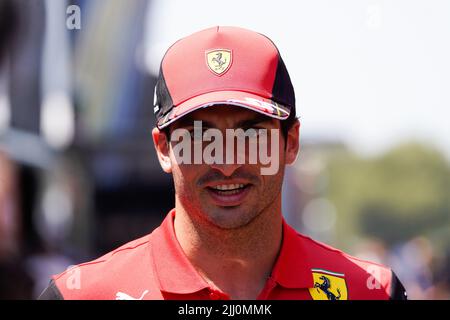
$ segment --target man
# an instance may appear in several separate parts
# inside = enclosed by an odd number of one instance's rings
[[[296,118],[294,90],[284,63],[275,45],[265,36],[248,30],[232,27],[216,27],[201,31],[178,41],[169,48],[163,59],[155,92],[154,111],[158,122],[152,133],[159,161],[163,170],[173,175],[175,190],[175,207],[166,217],[161,226],[145,237],[131,242],[94,261],[79,265],[55,277],[41,298],[88,299],[323,299],[334,300],[357,299],[406,299],[405,291],[397,278],[389,268],[357,259],[295,232],[283,219],[281,209],[281,189],[285,165],[294,163],[299,150],[299,122]],[[243,140],[243,148],[238,147]]]

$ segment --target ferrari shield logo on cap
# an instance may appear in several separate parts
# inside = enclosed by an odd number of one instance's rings
[[[337,273],[322,269],[312,269],[313,276],[314,282],[314,288],[309,289],[311,296],[314,300],[348,300],[348,294],[347,287],[344,274]]]
[[[209,69],[215,74],[219,76],[223,75],[227,71],[228,71],[231,65],[232,61],[232,54],[231,50],[225,49],[213,49],[215,50],[210,50],[206,52],[206,62]]]

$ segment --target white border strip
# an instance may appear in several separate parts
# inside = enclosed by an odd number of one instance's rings
[[[341,273],[332,272],[324,269],[311,269],[312,272],[318,272],[327,274],[340,277],[345,277],[345,274]]]

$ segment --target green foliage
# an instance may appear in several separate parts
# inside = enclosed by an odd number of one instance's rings
[[[417,144],[408,144],[397,147],[379,158],[363,159],[349,153],[331,158],[328,166],[330,181],[328,197],[336,206],[339,218],[337,228],[340,245],[347,246],[354,241],[348,234],[358,234],[362,236],[376,236],[391,244],[400,241],[408,239],[413,236],[432,232],[435,228],[450,224],[450,166],[446,159],[436,150]]]

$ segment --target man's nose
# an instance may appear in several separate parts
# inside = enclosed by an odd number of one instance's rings
[[[223,175],[228,177],[232,175],[238,168],[242,166],[241,164],[210,164],[211,168],[215,169],[221,172]]]

